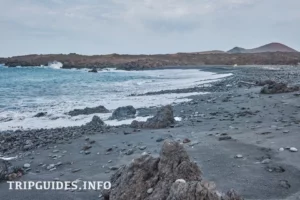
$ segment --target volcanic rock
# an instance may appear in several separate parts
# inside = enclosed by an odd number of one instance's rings
[[[261,89],[261,93],[264,94],[270,94],[285,93],[299,91],[300,89],[300,87],[296,86],[294,86],[288,87],[287,84],[283,83],[270,82],[270,83],[262,87],[264,88]]]
[[[67,113],[68,115],[73,116],[84,115],[88,115],[96,113],[109,113],[109,110],[107,109],[103,106],[96,106],[98,107],[89,108],[87,107],[83,109],[75,109]]]
[[[97,127],[102,127],[106,124],[97,116],[93,116],[92,121],[86,124],[86,126],[91,126],[96,128]]]
[[[173,110],[171,106],[169,105],[165,106],[164,106],[158,110],[157,114],[153,117],[146,120],[148,121],[144,122],[139,122],[135,120],[131,123],[131,127],[134,128],[154,128],[152,129],[165,128],[170,126],[170,125],[175,123],[175,120],[173,114]]]
[[[98,72],[96,68],[94,68],[90,70],[87,72],[96,73]]]
[[[130,118],[134,118],[136,113],[136,109],[132,106],[126,106],[124,107],[120,107],[115,110],[110,118],[110,120],[115,120],[113,119],[122,120]]]
[[[46,116],[47,114],[47,112],[40,112],[38,113],[32,117],[37,117],[37,118]]]
[[[175,200],[179,199],[200,200],[220,200],[224,199],[229,200],[242,200],[242,198],[236,195],[235,192],[230,192],[231,196],[227,195],[223,195],[215,190],[215,184],[203,181],[201,177],[201,171],[194,162],[190,161],[189,157],[183,146],[174,141],[166,141],[163,145],[159,158],[155,158],[149,155],[144,155],[134,160],[129,166],[125,166],[119,169],[111,178],[112,188],[108,191],[103,191],[103,196],[105,200],[158,200]],[[151,188],[151,192],[149,192],[149,188]]]

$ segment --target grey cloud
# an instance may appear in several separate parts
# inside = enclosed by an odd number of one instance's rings
[[[297,27],[300,22],[300,0],[294,0],[170,0],[46,0],[29,0],[25,1],[17,0],[0,0],[0,19],[1,33],[0,42],[2,46],[0,50],[0,56],[42,52],[51,53],[61,53],[75,52],[87,54],[106,53],[160,53],[190,51],[198,51],[214,49],[226,50],[236,45],[248,48],[274,41],[281,42],[300,50],[298,38],[300,31]],[[52,44],[51,41],[55,41],[56,45]],[[18,49],[13,48],[17,45]]]

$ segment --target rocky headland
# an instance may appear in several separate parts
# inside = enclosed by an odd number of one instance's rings
[[[43,65],[46,66],[50,63],[56,61],[60,62],[63,64],[62,68],[91,68],[92,72],[96,72],[98,68],[115,68],[129,70],[138,70],[158,68],[158,67],[181,66],[222,65],[298,65],[300,62],[300,52],[274,52],[252,53],[239,53],[235,54],[227,53],[220,53],[182,53],[172,54],[150,55],[121,55],[117,54],[105,55],[98,55],[90,56],[74,54],[60,54],[38,55],[32,55],[18,56],[7,58],[1,58],[0,62],[10,67],[23,66],[39,66]]]

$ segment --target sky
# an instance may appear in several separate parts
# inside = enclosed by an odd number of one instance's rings
[[[254,48],[272,42],[280,42],[300,51],[300,0],[0,0],[0,57],[31,54],[66,53],[74,53],[90,55],[115,53],[124,54],[150,54],[188,52],[196,52],[210,50],[228,50],[236,46],[247,48]]]

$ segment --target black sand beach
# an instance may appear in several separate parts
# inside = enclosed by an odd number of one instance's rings
[[[184,92],[211,92],[203,95],[192,96],[192,101],[173,105],[174,115],[182,117],[182,121],[177,122],[174,126],[162,129],[135,129],[125,125],[117,127],[103,127],[87,126],[58,129],[22,131],[9,131],[0,133],[0,155],[11,156],[18,155],[19,159],[9,162],[14,166],[23,166],[30,163],[27,173],[16,180],[48,180],[94,180],[109,181],[111,176],[119,166],[130,164],[131,160],[138,157],[144,152],[157,156],[164,140],[169,139],[181,142],[186,138],[191,141],[183,144],[192,160],[196,161],[203,174],[204,179],[214,181],[220,190],[227,191],[233,188],[246,199],[264,200],[268,199],[277,200],[281,199],[296,200],[300,198],[300,159],[299,152],[293,152],[289,149],[293,147],[300,150],[299,136],[300,124],[300,107],[299,102],[300,92],[294,92],[274,94],[260,94],[262,86],[258,86],[255,82],[270,80],[287,83],[291,85],[300,85],[300,68],[289,66],[252,67],[244,67],[198,68],[204,70],[222,73],[234,73],[232,76],[215,83],[210,87],[199,87],[175,91],[179,93]],[[58,199],[99,199],[100,191],[9,191],[7,182],[0,182],[0,200]],[[139,115],[155,115],[157,108],[146,108],[139,111]],[[156,94],[170,93],[174,91],[162,91]]]

